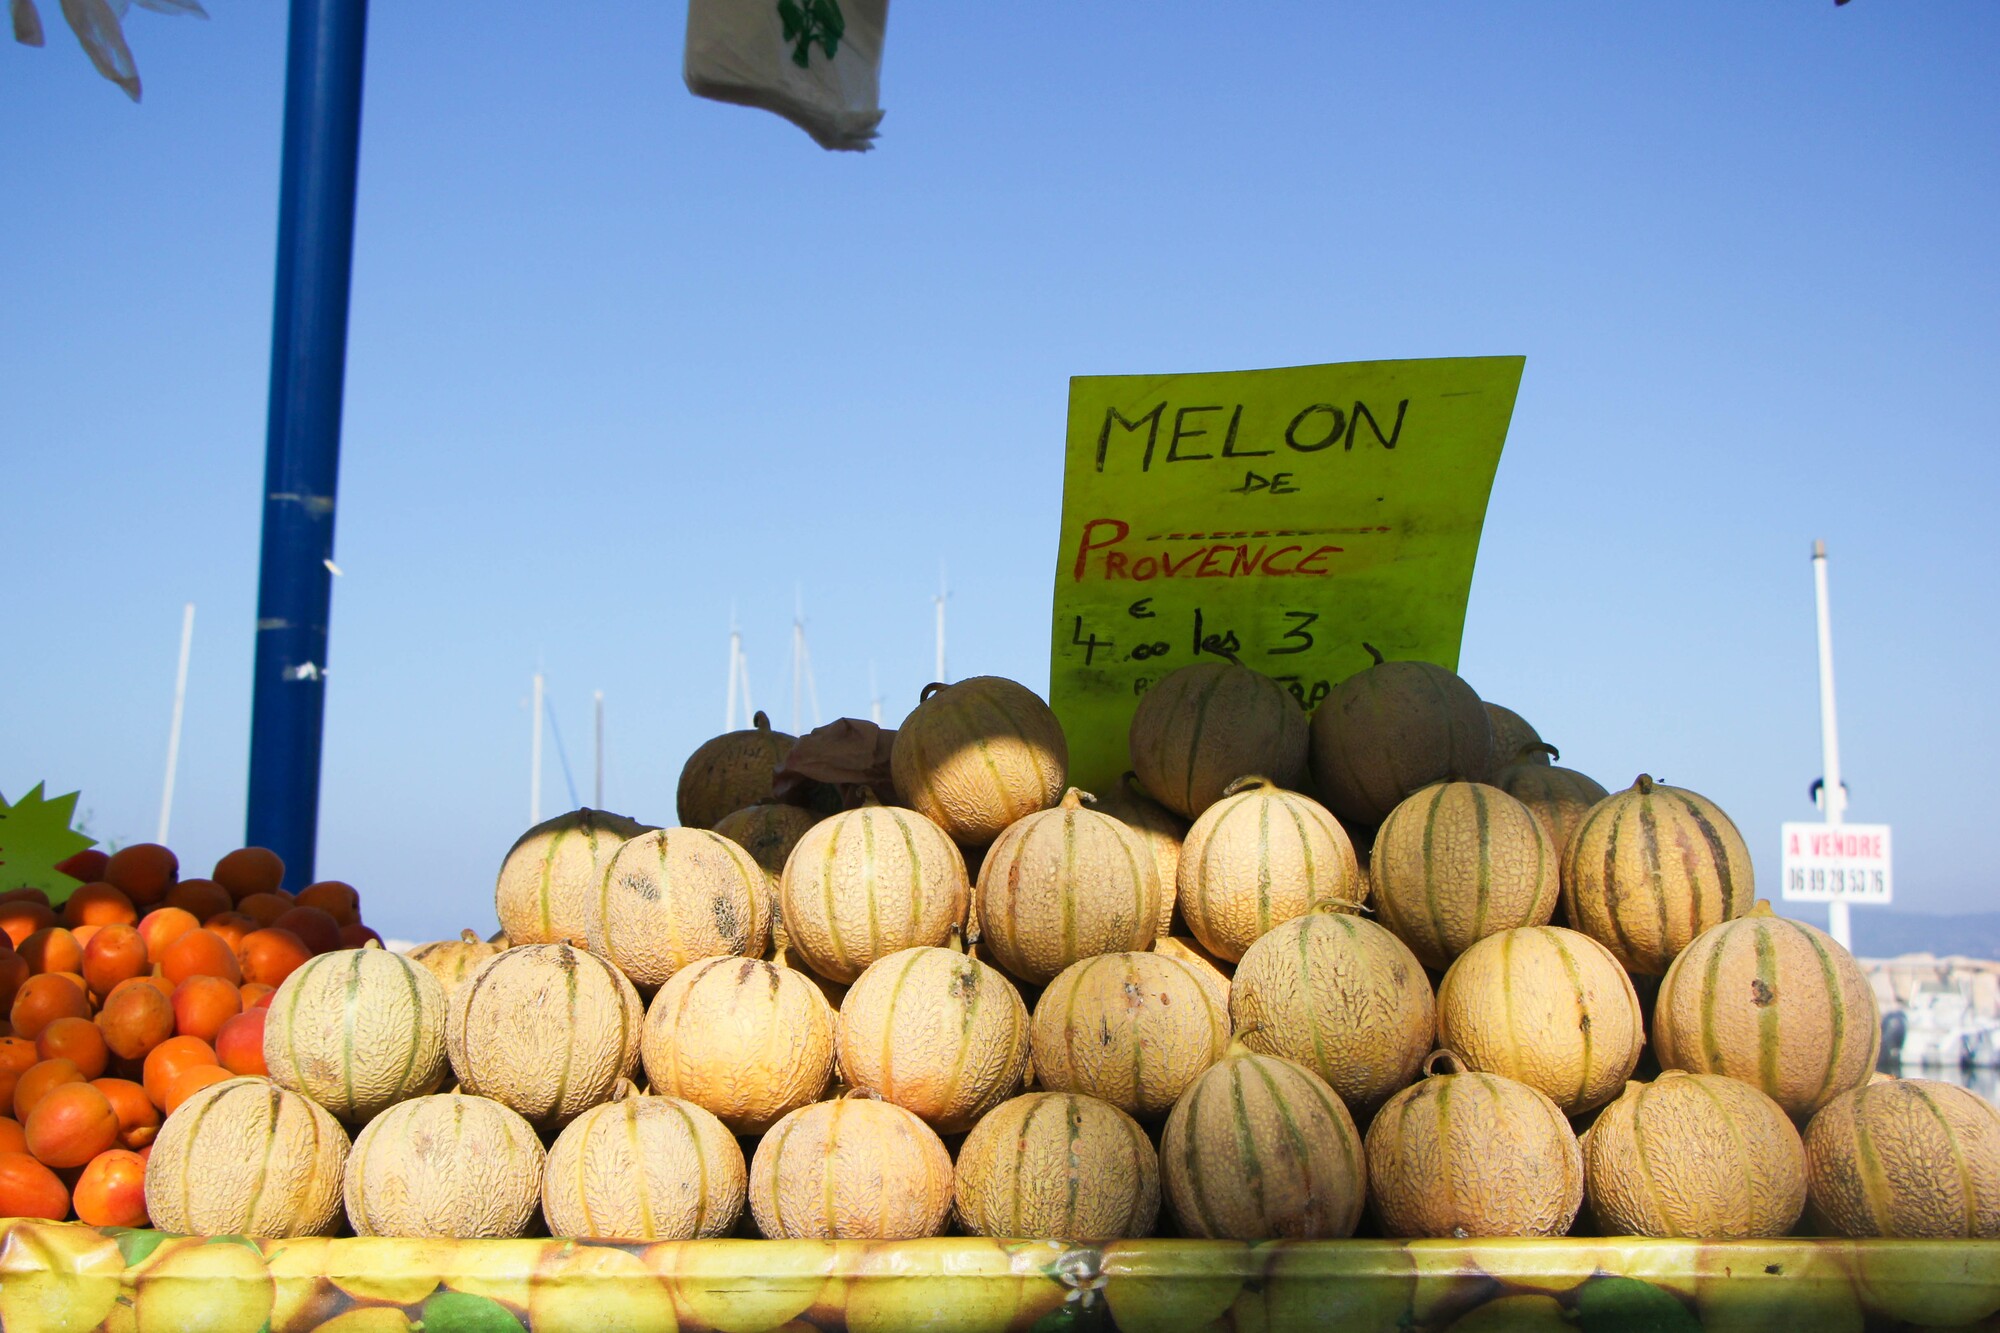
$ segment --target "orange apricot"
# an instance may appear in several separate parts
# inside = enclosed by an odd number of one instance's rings
[[[14,1117],[24,1125],[40,1101],[57,1087],[85,1081],[74,1063],[66,1059],[42,1060],[21,1074],[15,1088],[13,1107]]]
[[[32,973],[28,962],[9,946],[0,950],[0,1009],[10,1010],[15,996],[21,986]],[[0,935],[0,942],[6,938]]]
[[[82,1167],[98,1154],[116,1146],[120,1120],[103,1092],[87,1083],[67,1083],[52,1089],[34,1105],[23,1125],[30,1152],[48,1166],[59,1168]]]
[[[81,972],[82,948],[71,931],[61,926],[51,926],[38,930],[18,945],[18,951],[29,963],[33,973]]]
[[[272,928],[290,931],[315,955],[340,949],[340,927],[330,914],[316,907],[299,906],[291,909],[277,919]]]
[[[175,989],[171,1002],[175,1017],[175,1034],[195,1036],[212,1043],[224,1023],[241,1012],[241,997],[236,985],[214,975],[194,975],[181,982]]]
[[[134,924],[137,919],[137,911],[129,898],[120,890],[107,882],[86,883],[74,892],[63,906],[62,915],[65,924],[73,928],[86,925]]]
[[[100,881],[109,862],[108,854],[96,848],[87,848],[55,864],[55,869],[84,883]]]
[[[42,1059],[33,1042],[15,1037],[0,1037],[0,1114],[10,1110],[13,1104],[15,1086],[22,1075]]]
[[[44,902],[20,898],[0,900],[0,931],[4,931],[13,947],[17,949],[32,935],[39,931],[56,926],[59,922],[57,914]]]
[[[281,858],[270,849],[259,847],[246,847],[228,853],[217,862],[212,873],[214,880],[222,885],[238,901],[250,895],[278,889],[282,884],[285,866]]]
[[[142,843],[120,849],[112,854],[105,868],[104,879],[121,889],[137,905],[144,906],[159,902],[178,880],[178,859],[171,850],[158,844]]]
[[[46,891],[38,887],[28,886],[22,886],[0,891],[0,902],[21,901],[35,902],[45,906],[52,906],[51,901]]]
[[[202,975],[219,977],[234,985],[243,979],[236,955],[220,937],[204,929],[197,929],[185,933],[168,945],[160,960],[163,975],[177,986],[191,976]]]
[[[103,1076],[111,1054],[101,1029],[88,1018],[64,1017],[53,1021],[43,1028],[36,1041],[36,1050],[43,1060],[68,1059],[75,1064],[86,1080]]]
[[[294,905],[290,896],[279,892],[259,892],[245,897],[237,902],[236,910],[259,922],[262,927],[271,925]]]
[[[274,927],[258,930],[246,936],[239,950],[239,961],[244,979],[274,987],[281,985],[285,978],[311,958],[311,952],[299,936],[288,930]]]
[[[381,935],[370,926],[357,922],[340,927],[341,948],[346,949],[361,948],[371,941],[378,945],[384,945]]]
[[[169,1116],[190,1096],[202,1088],[238,1076],[218,1065],[197,1065],[184,1069],[174,1076],[167,1089],[163,1110]]]
[[[26,1152],[0,1152],[0,1216],[43,1219],[60,1222],[68,1217],[70,1209],[69,1192],[54,1172]]]
[[[73,1190],[73,1204],[79,1221],[94,1227],[146,1227],[149,1223],[144,1190],[145,1163],[136,1152],[113,1149],[99,1154],[86,1165]]]
[[[163,905],[181,908],[203,922],[210,917],[232,909],[234,901],[222,886],[209,879],[187,879],[179,882],[166,895]]]
[[[90,1009],[83,987],[60,974],[30,976],[18,990],[10,1010],[10,1019],[16,1036],[32,1040],[51,1022],[60,1017],[89,1017]]]
[[[154,1048],[175,1035],[176,1015],[171,1000],[146,978],[137,978],[122,984],[108,996],[96,1019],[109,1050],[123,1060],[143,1060]]]
[[[213,915],[204,921],[202,928],[220,936],[233,952],[239,947],[243,938],[252,931],[261,928],[261,923],[239,912],[232,910]]]
[[[174,1080],[187,1069],[203,1065],[217,1066],[215,1053],[208,1043],[196,1037],[175,1036],[161,1043],[146,1056],[142,1076],[142,1084],[147,1096],[157,1106],[168,1110],[167,1093]]]
[[[126,1079],[103,1078],[92,1081],[92,1085],[104,1094],[118,1116],[120,1128],[118,1142],[121,1147],[136,1150],[149,1144],[156,1135],[161,1123],[161,1115],[140,1084]]]
[[[341,881],[319,881],[299,891],[296,901],[299,906],[317,908],[332,916],[338,926],[352,924],[360,920],[358,893],[351,885]]]
[[[271,1005],[277,992],[275,988],[268,988],[245,1008],[255,1008],[268,1009]]]
[[[239,988],[245,1013],[265,1000],[275,991],[275,987],[262,983],[246,981]]]
[[[175,907],[161,907],[150,912],[140,919],[136,928],[147,943],[149,960],[156,964],[161,962],[165,949],[182,935],[199,927],[200,921],[186,910]]]
[[[250,1008],[224,1021],[214,1043],[217,1058],[222,1067],[238,1075],[269,1076],[262,1048],[265,1026],[269,1012],[268,1008]]]
[[[27,1152],[25,1134],[19,1122],[8,1116],[0,1116],[0,1152]]]
[[[106,997],[122,982],[144,974],[150,965],[145,940],[133,924],[103,926],[85,945],[81,970],[90,991],[100,997]]]

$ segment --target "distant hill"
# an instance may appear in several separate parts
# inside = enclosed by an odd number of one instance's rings
[[[2000,960],[2000,912],[1960,914],[1937,914],[1866,907],[1853,909],[1851,916],[1855,955],[1868,958],[1889,958],[1908,953],[1926,952],[1940,956],[1953,955]],[[1810,920],[1794,903],[1792,914]]]

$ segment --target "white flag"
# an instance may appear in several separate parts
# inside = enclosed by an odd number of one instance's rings
[[[802,127],[825,149],[864,151],[871,147],[883,113],[879,105],[879,74],[889,0],[690,0],[684,68],[686,85],[698,96],[771,110]]]

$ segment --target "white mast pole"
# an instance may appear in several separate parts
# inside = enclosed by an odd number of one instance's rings
[[[530,825],[540,823],[543,715],[544,711],[544,675],[539,670],[533,675],[531,710],[533,717],[531,737],[530,811]]]
[[[604,803],[603,789],[604,777],[604,692],[597,689],[594,693],[594,765],[593,806],[601,809]]]
[[[1847,796],[1842,780],[1837,731],[1826,548],[1823,539],[1814,542],[1813,563],[1816,597],[1822,749],[1823,753],[1821,803],[1826,824],[1837,827],[1843,823]],[[1849,903],[1837,899],[1829,904],[1829,933],[1843,948],[1852,949]]]
[[[795,594],[795,613],[792,652],[792,706],[791,727],[793,735],[802,735],[802,703],[804,643],[802,600],[802,590]]]
[[[946,667],[946,632],[945,605],[948,589],[945,567],[941,561],[939,592],[934,600],[935,604],[935,671],[933,679],[938,682],[947,682]]]
[[[166,844],[169,836],[170,818],[176,780],[178,753],[182,731],[195,609],[195,603],[185,603],[170,729],[162,802],[158,823],[156,842]]]
[[[730,655],[724,732],[736,730],[736,707],[738,684],[741,673],[741,635],[732,618],[732,624],[729,642]]]
[[[878,683],[875,663],[871,660],[869,664],[869,674],[871,701],[871,719],[878,727],[883,723],[882,698]]]

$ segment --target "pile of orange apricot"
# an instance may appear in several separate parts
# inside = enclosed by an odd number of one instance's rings
[[[109,854],[85,850],[62,864],[62,871],[84,882],[57,908],[39,888],[0,892],[0,1037],[0,1217],[75,1218],[95,1226],[145,1226],[144,1166],[162,1119],[197,1089],[233,1076],[264,1075],[263,1026],[269,1000],[286,976],[314,955],[380,938],[361,922],[355,889],[336,880],[312,884],[294,895],[281,888],[284,862],[267,848],[243,848],[223,856],[207,879],[181,879],[175,853],[158,844],[137,844]]]

